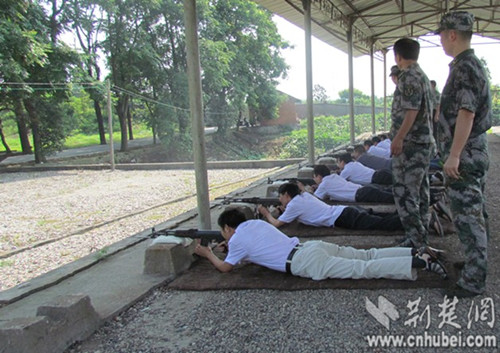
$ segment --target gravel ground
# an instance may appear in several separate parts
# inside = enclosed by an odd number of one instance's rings
[[[196,207],[196,198],[192,197],[182,201],[164,205],[167,202],[194,194],[196,190],[194,172],[186,170],[168,171],[117,171],[112,172],[108,171],[70,171],[0,174],[0,195],[2,195],[2,214],[0,222],[0,255],[40,242],[80,232],[86,228],[97,227],[78,235],[74,235],[53,243],[39,247],[5,258],[0,258],[0,290],[4,290],[103,248],[122,239],[167,220]],[[211,199],[247,185],[256,179],[247,179],[255,176],[260,179],[270,169],[246,169],[242,170],[209,170],[208,174]],[[113,221],[125,215],[130,215],[124,219]],[[234,184],[230,184],[238,179],[243,181]],[[147,212],[139,213],[150,208]]]

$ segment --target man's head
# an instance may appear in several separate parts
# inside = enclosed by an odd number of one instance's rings
[[[397,65],[395,65],[391,67],[390,74],[389,76],[393,82],[393,83],[397,85],[398,77],[401,71]]]
[[[437,84],[435,80],[430,80],[430,84],[433,89],[435,89]]]
[[[417,61],[419,56],[420,46],[417,41],[410,38],[402,38],[395,42],[393,49],[394,50],[396,65],[401,69],[408,67],[411,63]]]
[[[372,140],[373,145],[377,146],[377,144],[381,141],[380,137],[376,136],[373,136],[371,140]]]
[[[372,142],[371,139],[367,139],[369,140],[365,140],[363,143],[363,145],[366,151],[372,146]]]
[[[234,231],[239,225],[247,220],[243,212],[236,208],[228,208],[221,213],[218,219],[218,224],[221,229],[221,233],[227,241],[234,233]]]
[[[347,153],[342,153],[344,154],[339,155],[337,159],[337,163],[340,169],[342,170],[345,166],[347,164],[350,162],[352,162],[352,158],[351,154]]]
[[[352,157],[357,160],[360,156],[366,152],[364,146],[359,144],[355,146],[353,151],[352,153]]]
[[[455,57],[460,53],[470,47],[470,42],[472,37],[474,20],[474,15],[465,11],[457,11],[453,12],[449,12],[442,17],[439,28],[434,32],[440,35],[441,43],[446,55]]]
[[[313,179],[315,182],[315,183],[319,185],[324,177],[330,175],[330,169],[325,165],[319,164],[321,165],[315,165],[313,168]]]
[[[378,135],[381,141],[382,141],[388,138],[388,135],[384,133],[385,134],[380,134]]]
[[[282,205],[286,207],[286,206],[291,200],[292,199],[299,194],[300,194],[300,190],[297,184],[291,183],[283,183],[278,189],[279,199]]]

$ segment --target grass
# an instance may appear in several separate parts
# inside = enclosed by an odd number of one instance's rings
[[[66,138],[63,149],[68,149],[77,148],[100,144],[100,139],[98,134],[86,135],[79,133],[75,133]],[[19,136],[15,133],[12,134],[6,135],[6,140],[9,147],[12,151],[22,152]],[[143,125],[138,125],[133,127],[134,138],[139,138],[152,137],[152,131]],[[121,135],[120,131],[115,131],[113,134],[113,142],[121,142]],[[4,152],[5,150],[4,146],[0,142],[0,152]],[[29,136],[31,146],[33,146],[32,135]],[[109,134],[106,134],[106,141],[109,142]]]

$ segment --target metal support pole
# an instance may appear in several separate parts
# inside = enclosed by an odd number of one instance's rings
[[[110,90],[110,81],[109,78],[106,82],[107,96],[107,105],[108,123],[109,137],[110,157],[111,171],[115,170],[114,146],[113,137],[112,113],[111,91]]]
[[[347,30],[348,58],[349,84],[349,102],[350,124],[350,142],[353,146],[355,139],[355,134],[354,111],[354,98],[353,75],[353,50],[352,27],[352,20],[350,20],[349,27],[348,32]]]
[[[387,68],[386,70],[387,64],[387,49],[385,49],[381,52],[383,52],[383,73],[384,93],[384,131],[387,131],[387,73]]]
[[[305,43],[306,51],[306,79],[307,101],[307,118],[308,140],[308,164],[314,164],[315,157],[314,144],[314,125],[313,102],[313,91],[312,68],[312,57],[311,34],[311,0],[303,0],[304,14]]]
[[[375,88],[374,67],[374,48],[373,43],[370,48],[370,56],[371,76],[371,100],[372,120],[372,134],[376,134],[375,107]]]
[[[197,199],[199,218],[199,228],[205,230],[211,230],[209,195],[207,171],[207,166],[205,154],[205,145],[203,116],[201,74],[197,30],[196,5],[196,0],[184,0],[184,17],[186,33],[187,71],[188,76],[189,96],[190,111],[192,122],[192,134],[195,172],[197,195]]]

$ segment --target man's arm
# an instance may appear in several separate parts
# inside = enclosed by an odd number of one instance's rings
[[[435,116],[433,117],[434,121],[434,122],[438,122],[439,121],[440,109],[440,104],[437,104],[435,110]]]
[[[230,264],[220,259],[213,253],[211,248],[210,247],[206,247],[199,244],[197,244],[194,251],[196,254],[200,256],[208,259],[214,266],[218,270],[223,273],[231,271],[233,269],[233,265]]]
[[[261,205],[259,205],[257,209],[259,213],[263,215],[269,223],[273,225],[278,228],[286,223],[273,217],[270,212],[267,208]]]
[[[465,109],[460,109],[458,113],[456,123],[454,135],[451,148],[450,149],[450,154],[445,163],[443,167],[445,174],[452,178],[458,179],[460,175],[458,170],[460,162],[460,157],[463,150],[467,142],[471,132],[474,120],[475,115],[476,114],[472,112]]]
[[[410,130],[414,123],[418,114],[418,110],[413,110],[407,109],[405,112],[405,116],[402,124],[397,133],[393,138],[391,142],[391,155],[396,156],[402,153],[403,147],[403,143],[404,139]]]

